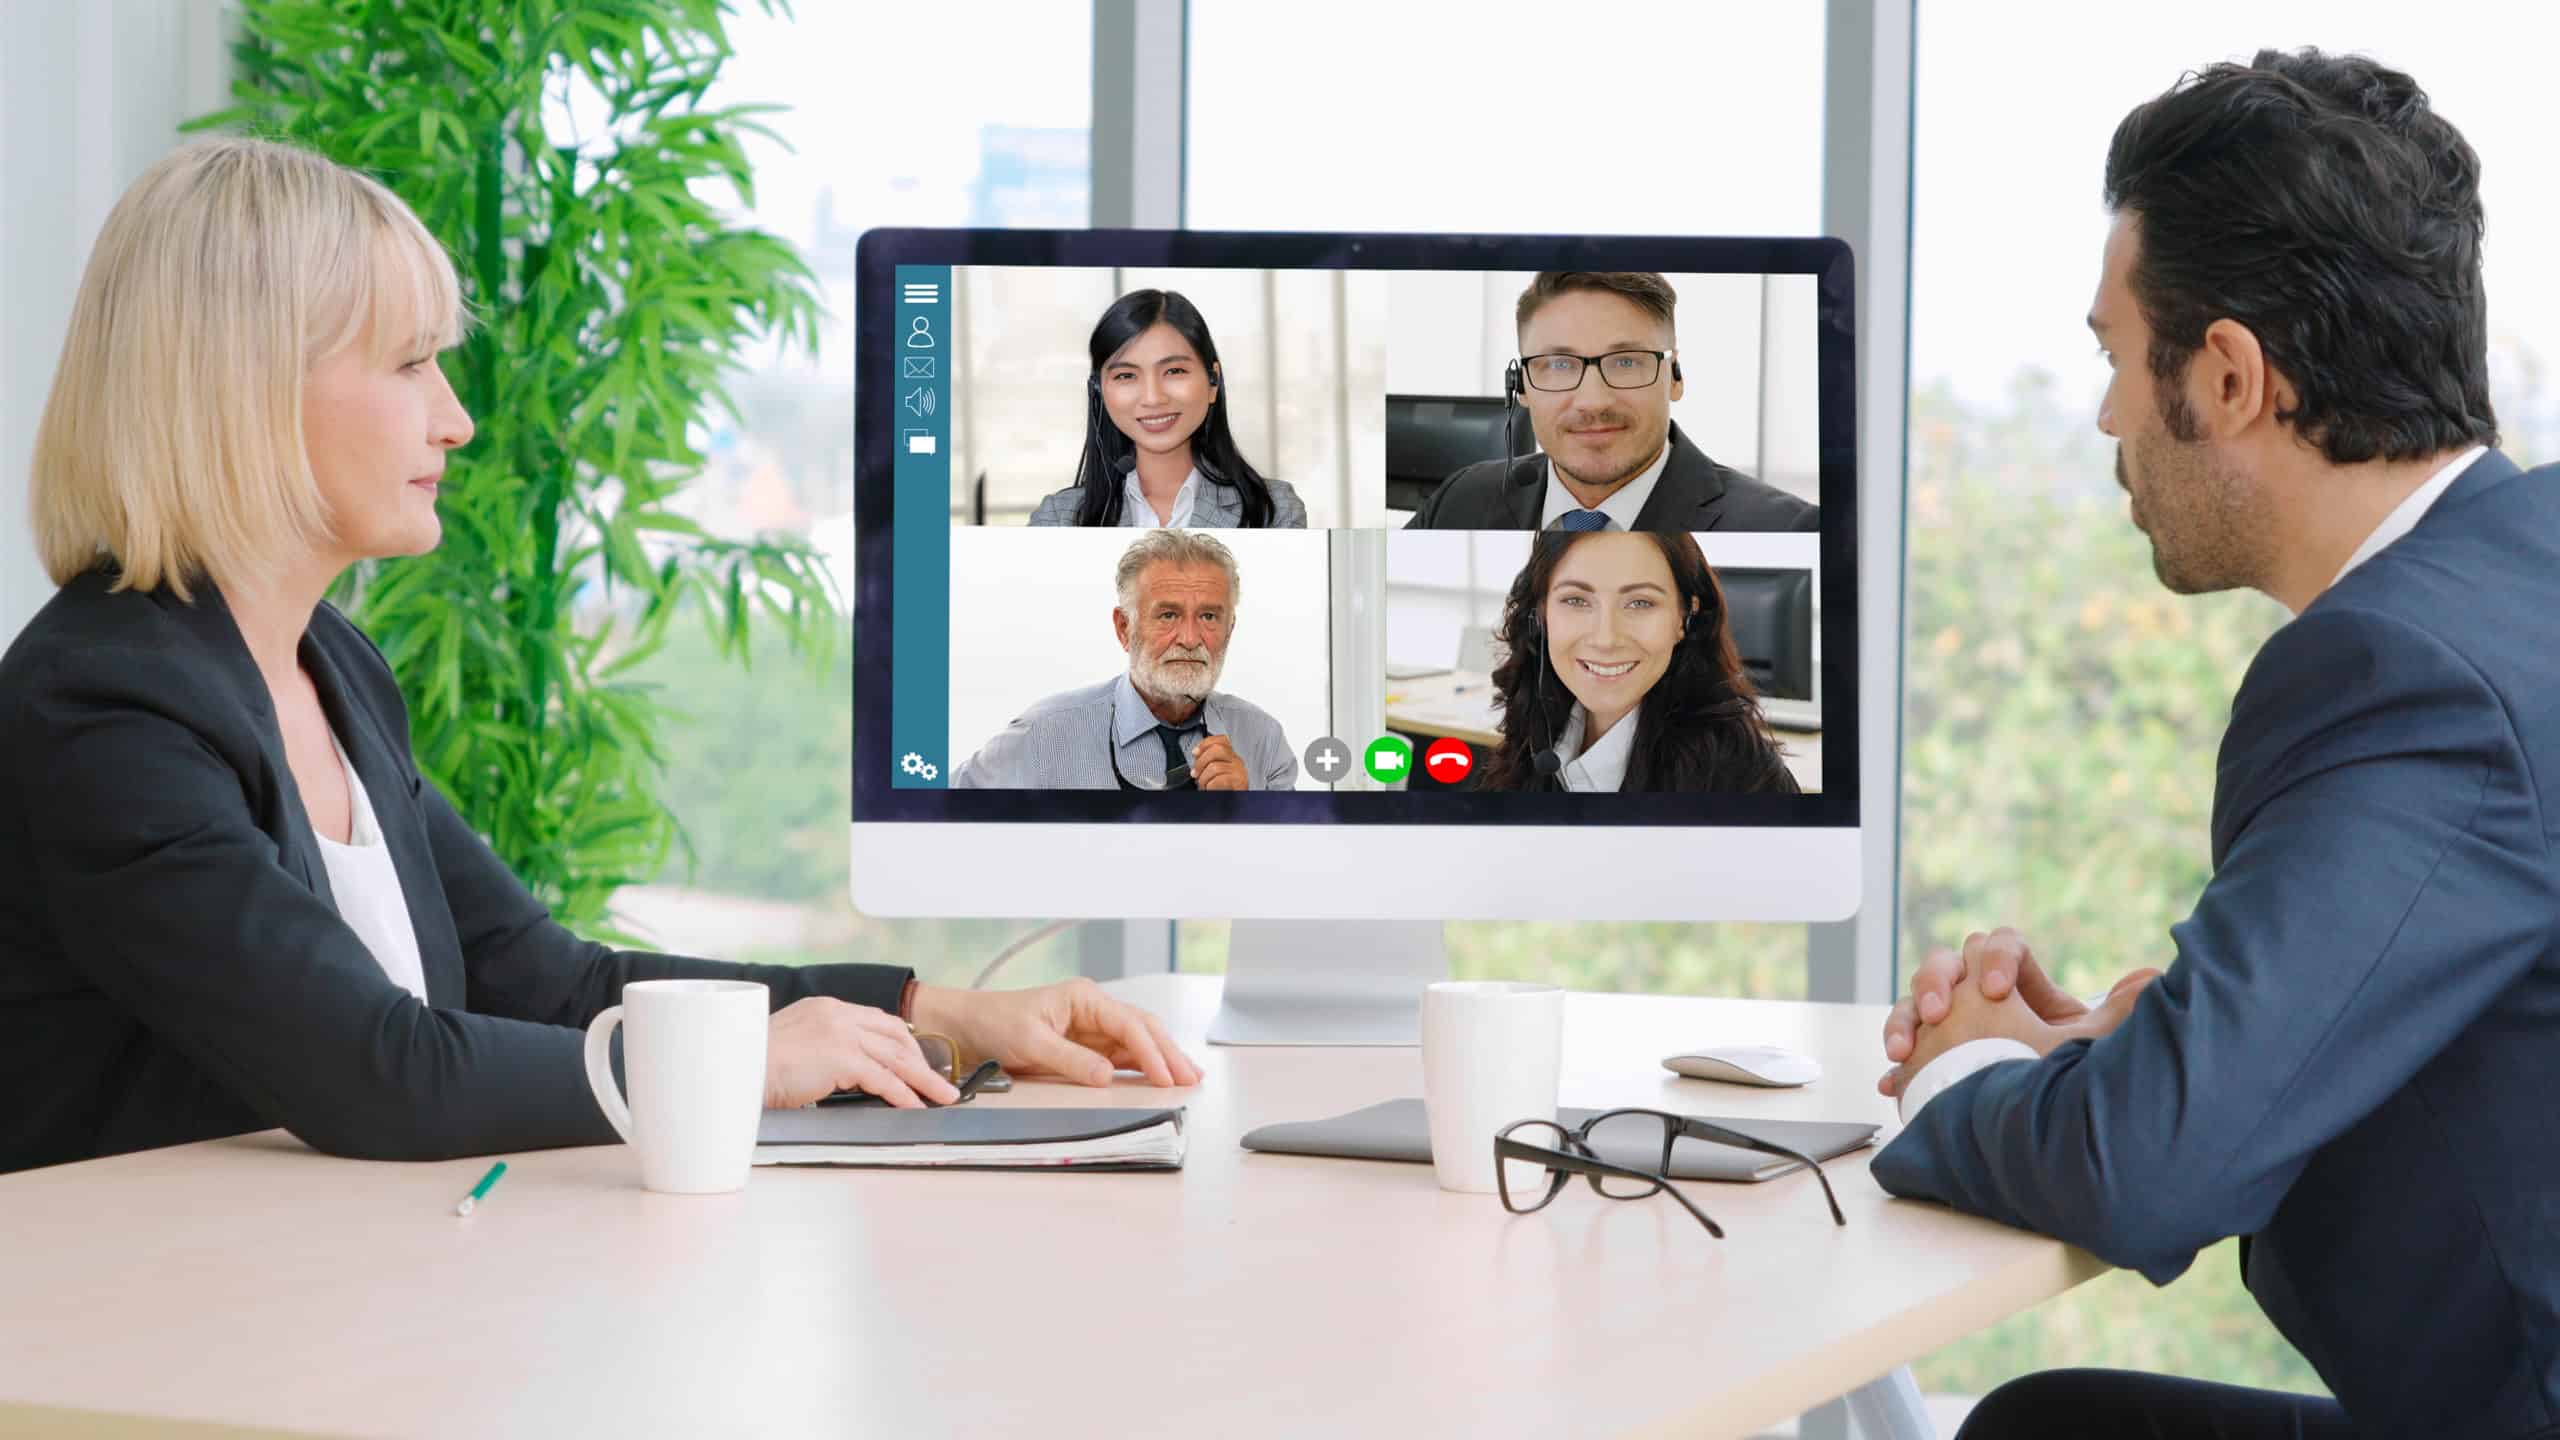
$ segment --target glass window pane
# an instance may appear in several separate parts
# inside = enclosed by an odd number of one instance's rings
[[[695,519],[726,538],[773,530],[804,537],[828,557],[841,594],[851,595],[853,265],[856,236],[870,226],[1080,226],[1088,222],[1091,7],[1034,0],[993,0],[952,10],[801,4],[794,18],[747,5],[727,21],[733,54],[707,103],[783,105],[762,120],[780,140],[748,139],[756,193],[740,218],[792,243],[816,272],[827,311],[815,355],[771,342],[753,348],[729,386],[744,420],[704,416],[711,464],[683,497]],[[851,698],[846,644],[824,672],[793,660],[759,629],[752,669],[718,660],[701,624],[680,620],[667,649],[631,677],[666,687],[688,718],[659,737],[670,758],[664,793],[693,840],[694,860],[620,894],[616,909],[670,950],[752,961],[866,960],[915,966],[931,981],[964,984],[1023,922],[870,919],[853,913],[847,892]],[[1032,983],[1076,972],[1071,940],[1037,945],[1006,966],[1004,983]],[[903,56],[931,80],[905,90],[846,83],[846,57],[867,55],[882,75],[897,75]]]
[[[2274,601],[2246,592],[2183,600],[2160,587],[2113,477],[2114,446],[2094,428],[2106,371],[2085,324],[2108,225],[2099,195],[2107,142],[2124,114],[2202,64],[2247,57],[2268,38],[2368,54],[2413,74],[2482,160],[2494,402],[2510,457],[2525,465],[2560,459],[2560,397],[2550,378],[2560,335],[2560,278],[2541,260],[2560,239],[2560,194],[2547,185],[2548,122],[2537,102],[2536,47],[2495,41],[2515,13],[2489,4],[2426,8],[2344,1],[2247,7],[2174,0],[2061,65],[2022,64],[2014,8],[1926,3],[1917,28],[1901,955],[1904,974],[1926,949],[1999,924],[2017,924],[2067,987],[2096,991],[2130,968],[2172,960],[2168,927],[2185,916],[2210,873],[2207,828],[2218,742],[2248,659],[2286,615]],[[2164,1292],[2117,1273],[1963,1342],[1914,1367],[1925,1389],[1976,1394],[2025,1371],[2063,1365],[2120,1366],[2313,1392],[2321,1384],[2240,1287],[2234,1245],[2223,1244]]]
[[[1561,24],[1551,3],[1374,5],[1321,1],[1282,7],[1198,3],[1190,7],[1186,223],[1194,228],[1670,234],[1817,234],[1821,228],[1823,6],[1661,6],[1645,12],[1642,41],[1649,54],[1713,56],[1713,62],[1672,71],[1631,61],[1625,26]],[[1462,978],[1537,978],[1578,988],[1802,997],[1806,932],[1798,925],[1534,924],[1454,923],[1447,933],[1453,969]],[[1223,972],[1227,924],[1189,921],[1178,928],[1177,961],[1184,971]],[[1533,47],[1541,85],[1522,64]],[[1379,444],[1376,433],[1354,433],[1352,444]],[[1529,97],[1569,102],[1533,109]],[[1713,138],[1748,134],[1748,145]]]
[[[1501,0],[1386,5],[1316,0],[1289,6],[1191,5],[1186,223],[1195,228],[1674,234],[1816,234],[1820,229],[1825,17],[1822,5],[1645,7],[1640,22],[1593,24],[1547,3]],[[1701,57],[1688,65],[1657,65],[1649,57]]]

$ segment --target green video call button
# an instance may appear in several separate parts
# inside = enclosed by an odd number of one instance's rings
[[[1390,735],[1373,740],[1363,754],[1364,767],[1371,778],[1382,784],[1392,784],[1405,780],[1410,772],[1413,751],[1410,743],[1401,737]]]

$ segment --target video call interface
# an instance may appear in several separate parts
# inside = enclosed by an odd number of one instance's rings
[[[895,496],[890,784],[902,790],[1678,793],[1812,795],[1823,790],[1816,277],[1802,274],[1185,269],[897,265],[890,335]]]

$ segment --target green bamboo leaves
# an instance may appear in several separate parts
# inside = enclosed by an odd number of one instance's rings
[[[385,650],[408,698],[420,764],[565,925],[599,935],[613,890],[657,874],[681,836],[659,797],[658,732],[673,712],[656,693],[621,676],[658,647],[679,611],[698,610],[721,653],[744,665],[749,617],[822,664],[839,635],[842,615],[820,558],[796,537],[719,540],[670,505],[703,470],[702,425],[715,411],[737,413],[725,389],[748,345],[768,336],[814,349],[818,311],[813,277],[787,242],[735,223],[704,193],[732,189],[752,203],[744,141],[768,108],[702,104],[728,50],[724,0],[514,0],[500,5],[374,0],[247,0],[233,106],[186,128],[242,128],[309,147],[376,176],[405,198],[456,260],[477,326],[443,362],[478,426],[474,442],[452,458],[439,504],[445,539],[429,556],[365,566],[341,596]]]

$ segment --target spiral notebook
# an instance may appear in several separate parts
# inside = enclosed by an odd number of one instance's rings
[[[922,1109],[842,1105],[763,1112],[754,1159],[755,1164],[1001,1170],[1178,1170],[1187,1152],[1183,1109],[1003,1107],[974,1103]]]

